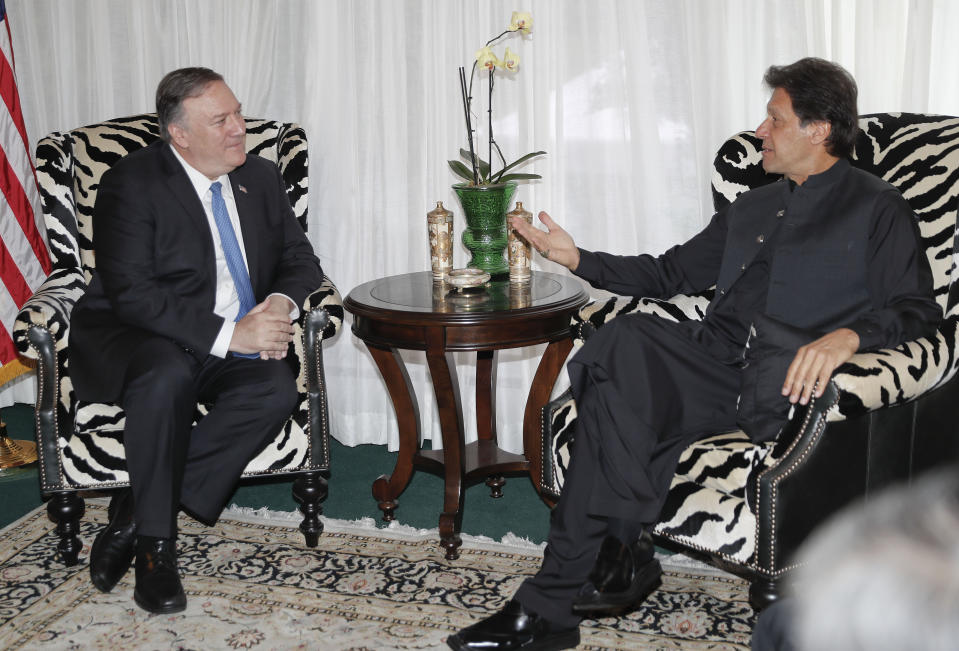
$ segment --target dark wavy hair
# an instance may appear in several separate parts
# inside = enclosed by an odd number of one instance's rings
[[[179,123],[183,114],[182,100],[201,95],[209,84],[216,81],[223,81],[223,77],[218,73],[210,69],[202,67],[189,67],[175,70],[165,75],[158,85],[156,93],[156,105],[161,139],[170,143],[170,136],[168,130],[170,124]]]
[[[794,111],[803,127],[814,121],[827,121],[831,126],[831,132],[826,142],[827,152],[843,159],[852,155],[859,130],[857,101],[858,91],[857,85],[851,74],[840,65],[820,58],[808,57],[786,66],[770,66],[764,76],[764,82],[771,89],[781,88],[789,95]]]

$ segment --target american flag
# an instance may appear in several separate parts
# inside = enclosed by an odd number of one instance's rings
[[[11,31],[4,0],[0,0],[0,95],[3,101],[0,107],[0,236],[0,364],[5,367],[16,359],[16,352],[11,335],[18,310],[41,284],[51,270],[50,257],[38,223],[42,218],[39,194],[16,83]],[[0,381],[9,379],[11,368],[3,368],[0,372]]]

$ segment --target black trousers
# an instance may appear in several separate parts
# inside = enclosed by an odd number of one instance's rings
[[[795,651],[797,643],[795,629],[796,605],[794,599],[787,597],[776,600],[761,612],[755,624],[751,640],[751,651]]]
[[[124,445],[134,502],[138,535],[173,537],[176,532],[176,518],[180,505],[204,522],[214,522],[227,502],[245,466],[277,433],[294,408],[297,395],[293,373],[286,360],[259,360],[231,357],[225,359],[209,356],[202,362],[163,337],[148,337],[132,351],[120,402],[126,414]],[[196,426],[192,426],[197,402],[210,403],[211,409]]]
[[[697,340],[698,323],[678,324],[647,314],[620,316],[600,328],[567,365],[577,409],[576,439],[561,498],[553,512],[543,565],[538,573],[521,585],[515,597],[528,608],[553,622],[575,626],[581,619],[570,611],[573,598],[586,581],[606,532],[609,517],[654,524],[662,507],[682,450],[705,435],[737,429],[735,422],[741,371],[737,365],[718,361],[707,346]]]

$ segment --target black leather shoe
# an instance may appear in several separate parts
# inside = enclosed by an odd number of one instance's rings
[[[638,540],[630,545],[626,545],[613,536],[607,536],[604,540],[588,581],[580,590],[573,603],[572,610],[579,614],[616,610],[629,607],[643,600],[660,584],[662,571],[659,561],[654,558],[654,548],[650,534],[645,530]]]
[[[502,651],[516,649],[524,651],[550,651],[573,648],[580,643],[580,635],[578,627],[562,628],[527,610],[517,600],[510,600],[501,611],[448,637],[446,642],[450,648],[456,650],[469,650]]]
[[[137,542],[135,567],[136,581],[134,600],[142,608],[150,613],[163,614],[179,612],[186,608],[186,598],[178,572],[175,551],[175,540],[166,538],[140,537]]]
[[[134,558],[136,537],[133,516],[133,501],[132,492],[127,488],[112,498],[108,510],[109,522],[96,537],[92,545],[89,562],[91,581],[96,588],[103,592],[110,592],[127,572]]]

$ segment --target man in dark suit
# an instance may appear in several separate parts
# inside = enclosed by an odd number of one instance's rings
[[[220,75],[206,68],[187,68],[170,72],[158,85],[156,104],[162,139],[123,158],[101,177],[95,208],[94,247],[97,265],[90,284],[73,313],[70,336],[71,373],[79,399],[120,403],[125,413],[124,445],[131,487],[111,500],[109,523],[93,542],[90,564],[92,583],[102,591],[112,590],[136,557],[135,603],[153,613],[183,611],[186,601],[175,561],[176,514],[181,507],[205,523],[216,521],[245,466],[279,430],[292,411],[297,394],[292,369],[285,359],[300,305],[323,278],[319,262],[292,211],[279,169],[267,160],[246,153],[242,107]],[[209,413],[192,426],[196,402],[211,404]]]
[[[662,298],[717,287],[703,320],[675,323],[646,313],[621,316],[602,326],[567,365],[578,413],[576,443],[560,501],[554,511],[542,568],[525,582],[503,610],[447,639],[453,649],[563,649],[578,644],[580,618],[636,605],[658,586],[661,573],[649,532],[663,506],[681,451],[706,434],[743,428],[756,442],[776,437],[792,405],[822,394],[835,369],[859,351],[892,346],[933,332],[942,314],[932,295],[932,278],[911,209],[895,188],[849,164],[858,129],[857,86],[848,72],[832,62],[812,58],[769,68],[764,79],[772,91],[765,120],[759,125],[764,169],[784,179],[746,193],[715,215],[703,231],[660,256],[621,256],[583,250],[545,213],[539,213],[548,233],[516,219],[511,223],[543,256],[566,267],[595,286],[621,294]],[[779,369],[772,384],[759,383],[747,392],[754,368],[770,365]],[[768,357],[756,356],[760,341]]]

